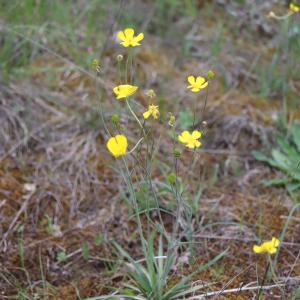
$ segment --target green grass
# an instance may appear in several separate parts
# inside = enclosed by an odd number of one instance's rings
[[[62,2],[58,0],[47,0],[38,2],[33,0],[13,0],[6,2],[0,13],[0,17],[2,21],[1,32],[1,37],[4,41],[4,46],[0,50],[0,56],[1,68],[6,76],[12,73],[15,76],[22,72],[26,72],[26,66],[31,63],[34,59],[43,54],[44,50],[48,48],[61,54],[61,55],[82,66],[86,66],[87,47],[93,47],[96,57],[100,55],[100,49],[102,49],[106,30],[102,29],[109,26],[107,22],[108,7],[105,1],[98,1],[92,0],[81,7],[78,1],[78,5],[74,5],[74,1],[69,0]]]
[[[263,154],[262,152],[256,151],[253,153],[255,158],[258,160],[265,162],[271,166],[283,172],[284,176],[270,180],[264,180],[264,184],[268,186],[274,185],[277,186],[284,186],[291,195],[295,192],[299,191],[300,187],[300,124],[293,123],[291,127],[289,140],[285,137],[289,135],[289,131],[284,134],[278,135],[277,140],[278,147],[271,150],[271,154]]]

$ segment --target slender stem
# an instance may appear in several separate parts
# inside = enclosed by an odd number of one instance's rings
[[[143,248],[146,250],[145,239],[144,239],[142,226],[141,219],[140,220],[138,205],[135,192],[134,189],[133,184],[126,159],[123,156],[122,158],[125,168],[126,172],[126,176],[123,176],[126,183],[129,188],[133,204],[133,205],[137,219],[138,227],[141,240]],[[128,180],[125,179],[127,178]]]
[[[130,65],[132,68],[133,54],[133,49],[132,51],[131,47],[129,47],[128,52],[127,61],[126,59],[125,74],[125,81],[127,84],[128,82],[129,84],[128,79],[132,79],[130,78],[129,77],[129,69],[128,71],[129,67],[129,62],[131,62]]]
[[[121,85],[122,81],[122,77],[121,66],[121,61],[119,61],[117,62],[118,70],[118,76],[119,82]]]
[[[106,133],[107,133],[108,136],[112,136],[112,135],[109,130],[107,126],[105,121],[103,109],[102,102],[102,97],[103,93],[100,94],[99,87],[99,83],[96,76],[95,81],[96,93],[96,97],[99,99],[99,110],[102,123]]]
[[[270,263],[269,261],[265,270],[261,284],[258,292],[257,299],[258,300],[260,299],[260,297],[262,290],[262,286],[263,288],[268,272],[270,267]]]
[[[136,144],[130,151],[131,152],[127,152],[130,154],[135,151],[135,150],[143,140],[145,138],[143,137],[141,138],[140,138],[138,142]]]
[[[146,137],[146,132],[145,134],[144,128],[139,119],[134,112],[131,107],[127,98],[125,98],[126,104],[128,108],[132,115],[135,119],[139,125],[143,132],[144,137]]]
[[[209,85],[207,85],[206,93],[205,98],[204,104],[202,112],[201,120],[203,121],[204,119],[204,117],[206,109],[207,102],[208,98],[209,90]]]

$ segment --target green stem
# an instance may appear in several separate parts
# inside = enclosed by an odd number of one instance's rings
[[[260,299],[261,291],[262,293],[262,288],[264,284],[267,277],[268,272],[270,267],[270,262],[268,262],[267,266],[264,273],[263,278],[261,283],[260,288],[258,292],[257,299],[258,300]]]
[[[130,61],[130,65],[132,69],[133,55],[133,51],[130,47],[128,50],[128,54],[126,62],[125,71],[125,82],[129,84],[128,79],[132,79],[130,78],[129,77],[129,63]]]
[[[100,94],[98,81],[97,80],[97,76],[95,79],[96,95],[97,99],[99,99],[99,110],[102,123],[105,131],[108,136],[112,136],[106,124],[104,116],[103,108],[102,103],[102,97],[103,93]]]
[[[138,226],[140,237],[144,251],[147,249],[146,246],[144,237],[143,232],[142,225],[139,213],[138,205],[135,192],[134,189],[133,184],[126,159],[123,156],[122,158],[123,162],[125,166],[126,174],[126,176],[125,177],[123,173],[123,177],[129,189],[131,196],[136,216]]]
[[[140,121],[132,109],[127,98],[125,98],[126,104],[128,108],[132,115],[135,119],[139,125],[143,132],[144,137],[146,137],[146,132],[145,134],[144,128]]]

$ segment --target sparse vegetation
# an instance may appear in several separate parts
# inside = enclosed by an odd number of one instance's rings
[[[2,2],[0,14],[0,246],[0,295],[1,299],[138,299],[166,300],[173,299],[298,299],[300,279],[299,225],[300,167],[299,61],[300,3],[293,1],[285,6],[275,0],[260,3],[251,1],[199,1],[189,0],[143,1],[121,0],[105,1],[14,0]]]

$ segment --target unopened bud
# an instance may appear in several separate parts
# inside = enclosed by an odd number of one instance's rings
[[[176,119],[175,114],[174,116],[171,112],[170,114],[169,119],[168,125],[169,123],[169,126],[174,127]]]
[[[112,124],[113,123],[117,125],[118,123],[119,125],[120,119],[119,115],[115,114],[114,113],[111,117]]]
[[[176,183],[176,174],[174,173],[170,173],[167,177],[168,182],[172,185],[175,185]]]
[[[213,79],[215,75],[213,71],[211,70],[209,70],[206,75],[207,79],[208,80],[209,80]]]
[[[178,158],[181,156],[181,150],[176,148],[175,150],[174,148],[174,155],[177,159]]]
[[[156,95],[153,89],[151,89],[147,91],[146,94],[148,97],[152,98],[156,97]]]

